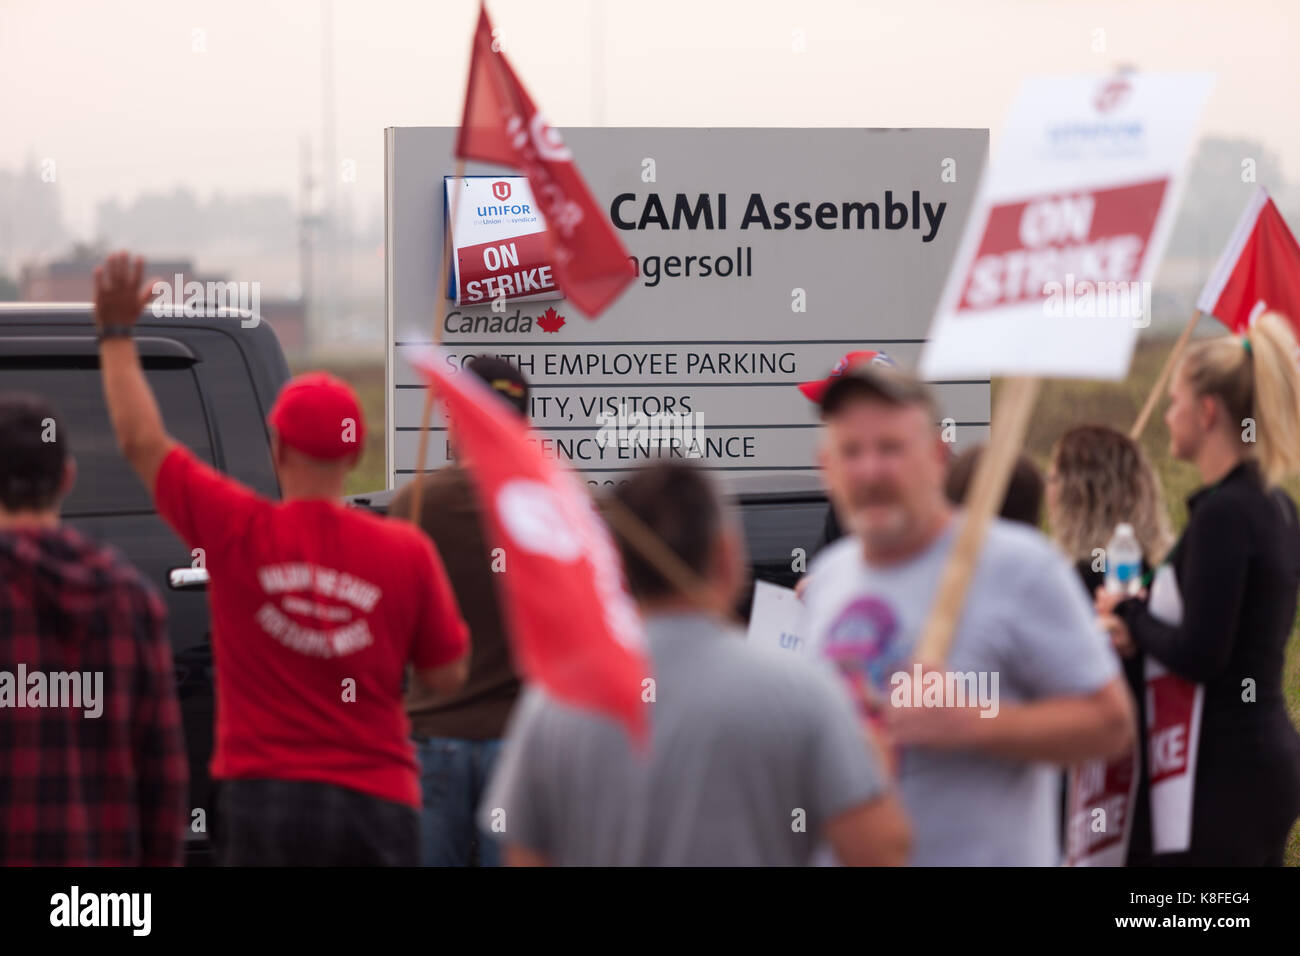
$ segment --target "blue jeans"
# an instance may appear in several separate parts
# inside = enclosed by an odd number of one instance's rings
[[[500,849],[491,835],[480,831],[475,820],[476,810],[490,779],[501,745],[501,740],[478,741],[450,738],[414,738],[413,742],[421,773],[422,807],[420,816],[421,866],[500,866]]]

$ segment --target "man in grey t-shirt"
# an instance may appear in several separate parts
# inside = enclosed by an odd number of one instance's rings
[[[916,832],[915,864],[1053,865],[1059,862],[1058,765],[1121,753],[1133,743],[1132,703],[1104,634],[1096,625],[1086,595],[1067,563],[1036,530],[995,520],[985,538],[949,656],[941,669],[917,673],[912,657],[961,520],[943,494],[947,453],[934,424],[939,417],[926,387],[902,370],[852,368],[828,388],[822,400],[823,436],[821,463],[833,503],[851,534],[817,556],[802,594],[806,611],[803,631],[813,656],[832,663],[857,697],[864,715],[878,721],[897,758],[900,791]]]
[[[686,464],[656,464],[640,472],[615,492],[622,505],[659,536],[702,583],[688,598],[625,546],[623,553],[629,584],[644,613],[654,681],[649,745],[639,751],[613,721],[561,704],[534,687],[524,697],[512,718],[497,771],[479,809],[481,827],[505,842],[507,863],[574,865],[802,865],[823,840],[845,864],[899,864],[906,858],[909,831],[899,804],[858,721],[850,697],[834,677],[809,663],[755,648],[709,609],[730,607],[744,574],[743,547],[703,475]]]

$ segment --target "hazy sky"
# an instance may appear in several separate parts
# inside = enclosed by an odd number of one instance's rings
[[[896,0],[888,3],[811,0],[493,0],[488,6],[520,75],[555,125],[953,126],[984,127],[996,130],[1022,77],[1037,73],[1106,71],[1125,63],[1144,70],[1208,70],[1218,74],[1201,133],[1258,138],[1281,157],[1287,177],[1300,180],[1300,60],[1295,51],[1300,5],[1292,0],[1097,0]],[[0,0],[0,167],[53,158],[67,222],[77,233],[90,230],[96,201],[185,184],[201,193],[271,190],[297,195],[301,138],[319,145],[322,126],[322,3],[315,0],[95,0]],[[366,216],[383,190],[382,128],[391,125],[450,125],[458,122],[477,0],[333,0],[337,159],[356,164],[355,205]],[[796,53],[796,31],[801,31],[807,50]]]

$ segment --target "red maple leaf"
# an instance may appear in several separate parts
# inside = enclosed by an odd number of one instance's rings
[[[564,316],[558,315],[552,307],[548,307],[546,311],[538,318],[537,323],[544,332],[551,333],[557,332],[564,325],[566,321]]]

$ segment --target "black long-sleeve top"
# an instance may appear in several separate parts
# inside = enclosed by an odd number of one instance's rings
[[[1171,627],[1151,615],[1144,600],[1130,599],[1116,607],[1139,648],[1177,675],[1205,685],[1192,840],[1193,861],[1256,864],[1277,859],[1291,821],[1300,813],[1300,739],[1288,718],[1282,686],[1285,647],[1294,624],[1300,580],[1300,517],[1288,494],[1265,486],[1256,465],[1245,461],[1217,483],[1188,498],[1189,518],[1184,534],[1169,556],[1183,605],[1182,623]],[[1254,700],[1246,691],[1253,680]]]
[[[1253,462],[1242,462],[1216,485],[1199,490],[1188,499],[1189,520],[1183,536],[1170,555],[1183,605],[1182,624],[1172,627],[1151,616],[1144,602],[1129,599],[1116,608],[1138,646],[1178,675],[1206,685],[1206,709],[1225,719],[1250,722],[1265,706],[1285,708],[1282,684],[1283,652],[1294,623],[1300,579],[1300,521],[1293,501],[1282,490],[1267,490]],[[1247,677],[1255,681],[1256,705],[1243,705],[1243,682]]]

